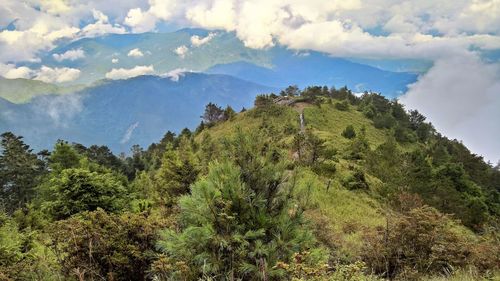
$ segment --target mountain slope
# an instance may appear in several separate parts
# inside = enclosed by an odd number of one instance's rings
[[[28,101],[32,98],[40,95],[58,93],[60,89],[58,86],[40,81],[20,78],[18,79],[6,79],[0,76],[0,97],[10,101],[14,103],[23,103]]]
[[[408,115],[398,115],[398,105],[373,95],[360,99],[351,97],[347,109],[339,109],[343,99],[317,98],[298,98],[296,103],[290,106],[265,105],[239,114],[231,121],[220,123],[196,136],[201,146],[217,145],[224,139],[233,139],[243,127],[245,133],[260,132],[265,136],[262,141],[272,143],[278,150],[280,155],[284,155],[296,165],[298,183],[297,196],[312,206],[307,215],[316,223],[323,242],[333,246],[339,259],[352,262],[366,255],[366,240],[386,226],[390,207],[399,211],[424,204],[431,205],[444,213],[451,214],[462,222],[454,231],[462,238],[476,240],[470,229],[479,229],[481,224],[495,224],[500,213],[500,204],[498,195],[500,191],[500,172],[484,162],[483,158],[473,154],[458,141],[448,139],[433,131],[432,126],[424,122],[413,124]],[[392,125],[381,128],[377,117],[368,118],[363,112],[375,104],[386,103],[376,115],[388,114],[398,116]],[[419,131],[428,130],[429,134],[423,139],[409,137]],[[348,126],[353,126],[356,136],[349,138],[343,135]],[[300,114],[304,115],[306,133],[301,133]],[[408,138],[401,138],[399,130],[404,130]],[[416,193],[416,197],[403,197]]]
[[[126,80],[106,81],[97,86],[89,88],[74,94],[58,96],[53,95],[36,97],[30,103],[19,105],[7,104],[8,110],[2,112],[0,116],[1,131],[10,131],[25,136],[26,140],[38,149],[51,147],[55,140],[62,139],[87,145],[94,143],[108,145],[114,152],[127,152],[132,144],[146,146],[159,139],[166,130],[179,131],[185,127],[194,128],[200,121],[199,116],[203,113],[204,107],[208,102],[214,102],[222,106],[230,105],[237,110],[244,106],[249,107],[258,93],[271,91],[274,89],[224,75],[210,75],[195,73],[188,73],[176,80],[154,76],[142,76]]]

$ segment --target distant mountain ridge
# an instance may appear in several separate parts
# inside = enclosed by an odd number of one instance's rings
[[[104,81],[98,85],[73,94],[65,95],[47,95],[35,97],[31,102],[24,104],[13,104],[9,102],[0,102],[0,131],[11,131],[25,137],[27,142],[37,149],[50,148],[57,139],[61,139],[86,145],[95,143],[109,146],[114,152],[127,152],[134,143],[145,147],[161,138],[163,133],[169,130],[178,132],[186,126],[193,129],[198,125],[205,106],[209,101],[223,106],[230,105],[236,110],[251,106],[256,94],[276,91],[276,89],[225,75],[212,75],[200,73],[185,73],[177,80],[168,77],[148,76],[141,76],[126,80]]]

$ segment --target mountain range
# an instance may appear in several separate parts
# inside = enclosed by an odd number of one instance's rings
[[[15,104],[5,100],[0,100],[0,131],[11,131],[25,137],[26,141],[36,148],[49,148],[58,138],[85,144],[94,143],[108,145],[114,152],[126,152],[132,144],[138,144],[144,147],[161,138],[167,130],[179,131],[186,126],[192,129],[198,125],[205,106],[209,101],[223,106],[230,105],[236,110],[251,106],[256,94],[273,91],[276,89],[225,75],[211,75],[199,73],[187,73],[177,78],[150,76],[141,76],[125,80],[106,81],[73,94],[59,95],[47,95],[35,97],[29,103]]]
[[[207,102],[214,102],[222,106],[230,105],[235,109],[251,106],[255,96],[260,93],[277,92],[286,86],[294,84],[302,88],[310,85],[347,86],[357,92],[370,91],[380,92],[388,98],[397,97],[406,91],[408,85],[416,81],[418,73],[389,71],[346,59],[332,57],[324,53],[304,50],[291,50],[280,46],[264,49],[248,49],[232,32],[183,29],[176,32],[167,33],[113,34],[63,43],[56,48],[42,55],[39,62],[24,64],[34,70],[43,66],[54,68],[74,68],[81,71],[77,80],[56,84],[28,79],[0,79],[0,117],[0,131],[11,131],[24,136],[30,144],[37,149],[48,148],[58,139],[85,144],[95,143],[107,145],[116,152],[127,151],[132,144],[148,145],[161,137],[161,131],[179,131],[183,125],[193,129],[197,124]],[[147,67],[148,71],[132,78],[117,79],[108,74],[114,70],[127,71],[139,66]]]

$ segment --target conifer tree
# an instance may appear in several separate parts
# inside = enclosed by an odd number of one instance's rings
[[[0,161],[0,208],[5,208],[6,211],[10,213],[16,209],[21,208],[33,198],[35,186],[38,184],[39,178],[44,172],[44,163],[32,151],[29,146],[25,144],[22,137],[14,135],[13,133],[7,132],[0,136],[1,139],[0,144],[1,148]]]
[[[314,238],[303,227],[302,208],[291,203],[293,184],[285,181],[284,163],[273,155],[272,149],[266,150],[253,138],[240,132],[229,145],[227,159],[220,162],[212,162],[207,177],[201,179],[194,184],[189,195],[180,198],[181,215],[180,224],[184,226],[180,232],[165,230],[159,243],[161,250],[170,258],[172,263],[188,265],[191,279],[196,279],[203,276],[220,280],[268,280],[281,276],[285,273],[275,266],[278,261],[287,261],[293,253],[314,245]],[[182,275],[178,267],[171,267],[170,271],[160,273],[175,279]]]

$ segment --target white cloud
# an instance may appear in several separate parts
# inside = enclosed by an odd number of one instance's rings
[[[236,16],[234,6],[234,1],[230,0],[216,0],[211,3],[208,1],[200,1],[201,3],[188,8],[186,12],[186,18],[197,25],[212,29],[224,29],[230,31],[235,30],[235,18]]]
[[[176,53],[179,57],[184,58],[185,58],[186,54],[188,53],[189,49],[187,46],[183,45],[180,46],[175,49],[174,48],[174,53]]]
[[[118,58],[114,58],[110,61],[114,64],[115,64],[119,62],[119,59]]]
[[[149,2],[149,7],[128,11],[137,14],[137,22],[130,21],[130,26],[143,26],[142,31],[153,30],[159,21],[168,21],[214,29],[222,29],[234,32],[250,48],[264,48],[273,46],[278,42],[292,48],[323,51],[338,56],[351,56],[371,58],[417,58],[436,59],[449,50],[464,50],[474,46],[485,49],[500,48],[500,0],[459,0],[450,2],[446,0],[426,1],[362,0],[334,0],[330,1],[318,0],[256,0],[252,1],[238,0],[190,0],[186,1],[156,0]],[[376,29],[383,35],[375,36],[367,31]],[[143,25],[143,18],[152,21]]]
[[[210,33],[205,37],[201,38],[197,35],[195,35],[191,36],[190,40],[192,45],[196,47],[198,47],[207,43],[213,39],[216,35],[215,33]]]
[[[31,78],[33,74],[33,70],[29,68],[24,66],[18,67],[12,64],[1,64],[0,62],[0,76],[3,76],[4,78],[11,79],[22,78],[27,79]]]
[[[120,22],[131,28],[133,32],[154,31],[159,22],[165,21],[183,26],[195,26],[232,31],[250,48],[263,48],[272,46],[279,42],[293,48],[324,51],[337,56],[422,58],[429,56],[434,60],[449,49],[468,49],[472,46],[491,49],[500,46],[500,0],[449,0],[421,1],[370,0],[255,0],[251,1],[241,0],[136,0],[115,2],[95,1],[47,1],[35,0],[25,1],[5,0],[0,8],[0,24],[5,25],[13,19],[18,19],[15,31],[0,31],[0,62],[14,62],[33,59],[38,51],[53,49],[56,39],[90,37],[111,33],[126,33],[126,28]],[[375,36],[366,31],[376,29],[383,35]]]
[[[105,74],[106,79],[111,79],[115,80],[120,79],[126,79],[142,75],[154,74],[154,67],[151,65],[147,66],[136,66],[130,69],[120,68],[117,69],[113,68],[112,70]]]
[[[61,62],[65,60],[75,61],[76,60],[83,58],[85,58],[85,53],[81,48],[79,49],[75,49],[69,50],[64,53],[60,54],[53,54],[53,57],[56,61]]]
[[[176,82],[187,72],[189,72],[187,69],[183,68],[179,68],[172,70],[160,76],[164,77],[169,78],[173,81]]]
[[[125,19],[124,24],[131,27],[133,31],[138,33],[150,31],[155,28],[157,19],[148,12],[143,12],[140,8],[130,9]]]
[[[59,68],[53,68],[46,66],[42,66],[36,73],[33,79],[42,81],[48,83],[59,83],[70,82],[76,80],[80,75],[81,71],[78,69],[65,67]]]
[[[92,15],[95,21],[94,23],[88,24],[81,29],[80,36],[83,37],[94,37],[106,34],[122,34],[127,32],[124,27],[118,24],[110,24],[109,19],[105,14],[98,10],[92,8]]]
[[[460,56],[446,57],[436,61],[434,65],[419,81],[412,85],[406,95],[401,98],[401,102],[409,108],[417,109],[426,116],[440,132],[449,137],[463,140],[464,144],[474,152],[484,156],[489,160],[495,162],[500,159],[500,148],[497,143],[500,138],[500,127],[498,123],[500,117],[500,64],[485,64],[475,54],[467,53]]]
[[[145,56],[144,55],[140,49],[136,48],[131,50],[130,50],[127,55],[127,56],[132,57],[137,57],[135,58],[141,57]]]

